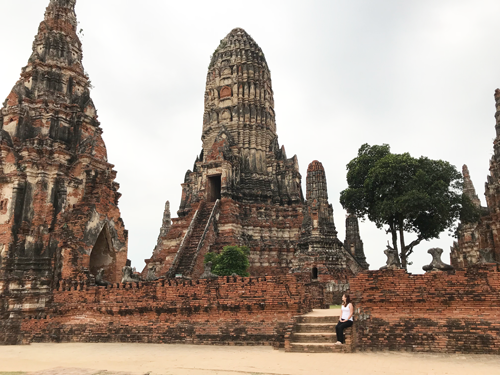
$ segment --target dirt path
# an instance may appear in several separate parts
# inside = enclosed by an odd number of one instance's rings
[[[477,374],[500,375],[500,357],[481,355],[441,355],[383,352],[379,353],[327,354],[286,353],[281,350],[274,350],[270,347],[249,347],[141,344],[76,344],[34,344],[27,346],[0,346],[0,373],[19,371],[39,375],[126,375],[130,374],[169,375],[297,375],[312,374],[316,375],[345,374],[379,375],[383,374],[400,375],[434,375],[441,374],[466,375]]]

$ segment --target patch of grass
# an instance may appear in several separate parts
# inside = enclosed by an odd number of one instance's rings
[[[27,373],[23,372],[0,372],[0,375],[24,375]]]
[[[330,305],[330,309],[340,309],[341,307],[341,305]]]

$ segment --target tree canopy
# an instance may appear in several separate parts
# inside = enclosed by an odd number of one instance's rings
[[[414,158],[407,153],[401,154],[392,154],[388,144],[370,146],[364,143],[358,151],[358,156],[347,164],[347,176],[348,188],[341,192],[340,202],[345,209],[375,223],[378,228],[386,227],[392,238],[392,246],[399,254],[401,264],[406,270],[409,256],[421,241],[439,237],[440,232],[454,229],[458,218],[464,222],[471,222],[478,219],[478,212],[468,197],[462,194],[463,179],[461,173],[452,165],[446,161],[430,159],[426,157]],[[413,233],[418,237],[406,245],[404,232]]]
[[[220,254],[210,252],[205,255],[204,263],[212,262],[212,272],[217,275],[222,276],[229,276],[235,273],[241,276],[249,276],[247,270],[249,266],[249,262],[248,258],[250,251],[248,247],[244,246],[239,247],[237,246],[225,246]]]

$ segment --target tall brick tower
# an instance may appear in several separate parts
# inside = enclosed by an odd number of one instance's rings
[[[28,288],[49,292],[55,280],[67,278],[85,278],[103,268],[105,279],[118,282],[127,257],[127,234],[117,205],[120,195],[113,165],[108,163],[105,145],[101,136],[102,131],[89,90],[90,82],[83,69],[81,43],[76,33],[77,23],[74,7],[76,0],[51,0],[39,28],[27,66],[22,69],[21,76],[4,103],[0,113],[0,291],[15,300]],[[25,299],[23,304],[30,305]],[[36,302],[30,307],[36,308]]]
[[[333,216],[333,206],[328,202],[328,198],[326,174],[323,165],[316,160],[308,165],[306,183],[306,199],[304,210],[304,215],[297,250],[293,259],[291,272],[311,276],[312,280],[327,281],[345,281],[363,269],[352,254],[345,250],[343,244],[338,238]]]
[[[468,196],[476,207],[480,208],[481,212],[481,217],[477,223],[460,223],[458,230],[458,239],[451,248],[450,259],[453,266],[458,269],[482,262],[500,262],[500,89],[496,89],[494,94],[496,110],[495,116],[496,122],[495,128],[496,136],[493,142],[493,155],[490,160],[490,174],[485,185],[485,195],[487,207],[480,207],[480,201],[470,178],[469,171],[466,165],[463,166],[463,173],[464,181],[463,194]]]
[[[202,133],[202,151],[196,159],[193,171],[187,171],[182,188],[182,197],[177,219],[173,219],[173,225],[169,232],[161,238],[148,264],[155,264],[160,273],[178,274],[194,276],[201,274],[204,254],[208,251],[220,251],[224,245],[248,245],[251,249],[251,269],[254,274],[287,273],[289,261],[293,256],[302,221],[303,198],[297,157],[287,158],[284,147],[279,147],[276,131],[273,95],[270,72],[262,50],[243,29],[236,28],[227,35],[213,53],[208,70],[206,86]]]
[[[356,259],[361,266],[365,269],[369,269],[369,265],[366,261],[366,258],[364,252],[364,246],[360,236],[359,225],[358,217],[354,213],[349,213],[346,218],[346,237],[344,242],[344,246],[346,250],[350,252]]]
[[[212,55],[207,76],[202,137],[202,154],[197,158],[194,170],[187,173],[179,215],[187,214],[191,209],[192,204],[203,199],[214,202],[217,198],[225,197],[248,203],[296,204],[302,201],[297,158],[287,159],[283,148],[279,149],[275,120],[273,93],[270,72],[262,50],[243,29],[238,28],[231,31],[221,42]]]
[[[480,249],[480,236],[478,223],[460,223],[458,230],[458,240],[453,243],[450,254],[450,259],[452,266],[458,269],[463,268],[476,263],[480,260],[479,247]],[[467,165],[463,165],[462,172],[464,180],[463,189],[463,194],[467,196],[476,207],[480,208],[481,204],[471,179]]]
[[[202,150],[195,162],[193,170],[187,171],[182,188],[182,197],[177,219],[172,219],[172,225],[169,231],[160,237],[151,259],[147,259],[147,268],[155,268],[159,273],[172,277],[176,275],[198,277],[203,271],[203,258],[207,251],[219,252],[226,245],[244,245],[250,248],[250,271],[252,275],[279,274],[288,273],[293,268],[310,274],[310,264],[301,267],[295,262],[300,238],[302,247],[308,247],[306,238],[301,239],[303,223],[311,215],[302,193],[301,182],[297,157],[287,158],[284,147],[279,147],[275,118],[273,94],[270,71],[261,48],[243,29],[235,28],[223,39],[212,55],[207,74],[202,133]],[[321,243],[335,244],[343,248],[336,236],[331,205],[323,199],[321,205],[321,218],[326,220],[321,226],[322,243],[315,234],[308,238],[317,242],[315,247],[318,251]]]

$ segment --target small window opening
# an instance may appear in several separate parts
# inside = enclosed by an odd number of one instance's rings
[[[312,272],[312,279],[314,280],[318,279],[318,271],[317,267],[313,267]]]

